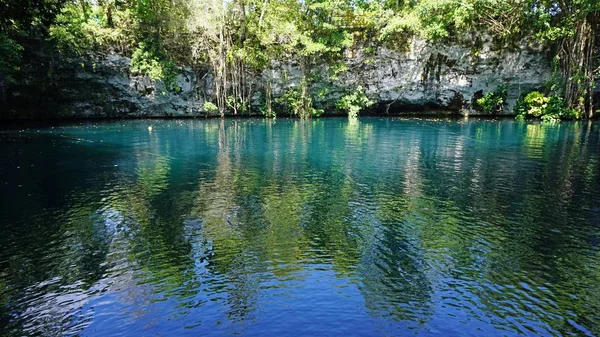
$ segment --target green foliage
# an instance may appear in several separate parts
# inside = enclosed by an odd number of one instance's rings
[[[565,38],[573,38],[577,33],[577,29],[588,15],[600,12],[600,3],[596,0],[575,0],[566,2],[558,3],[554,1],[545,0],[538,2],[535,8],[527,14],[532,18],[531,23],[530,32],[542,42],[555,42]]]
[[[521,120],[527,116],[538,117],[545,121],[554,121],[562,119],[576,119],[581,118],[581,113],[574,109],[566,108],[564,100],[558,95],[547,96],[539,91],[532,91],[519,99],[515,107],[515,111]]]
[[[537,117],[543,115],[549,99],[548,97],[538,91],[532,91],[525,96],[519,99],[515,108],[516,113],[522,116],[529,115]]]
[[[41,37],[45,31],[54,21],[61,8],[70,0],[37,0],[33,1],[29,0],[0,0],[0,30],[4,33],[10,30],[12,34],[16,31],[23,35],[27,35],[30,37]]]
[[[260,105],[258,109],[263,116],[270,118],[276,118],[277,116],[276,112],[273,109],[270,113],[269,111],[266,104],[262,104],[264,105]]]
[[[216,113],[218,111],[218,107],[213,103],[208,101],[206,101],[203,106],[204,111],[210,114],[212,113]]]
[[[275,101],[283,106],[284,110],[292,112],[295,115],[300,115],[301,111],[302,102],[300,93],[297,89],[293,88],[288,90],[280,97]]]
[[[57,17],[57,21],[55,25],[50,26],[49,31],[49,37],[55,44],[58,50],[63,53],[81,55],[93,49],[94,44],[94,40],[93,36],[88,29],[87,20],[80,6],[73,4],[67,4]]]
[[[88,22],[86,26],[87,31],[94,39],[95,47],[101,50],[112,50],[127,53],[136,45],[136,38],[131,33],[134,28],[134,17],[130,9],[126,8],[122,10],[116,11],[111,13],[110,18],[107,18],[106,12],[99,7],[94,13],[94,19]]]
[[[515,0],[504,1],[496,0],[421,0],[415,1],[395,2],[386,6],[393,8],[391,17],[386,20],[379,33],[379,38],[383,40],[390,39],[405,39],[411,36],[419,36],[432,41],[439,41],[449,38],[460,39],[461,33],[472,31],[483,31],[500,41],[506,42],[510,40],[518,41],[526,35],[535,37],[542,42],[553,42],[574,35],[578,24],[586,15],[595,11],[600,11],[600,3],[596,0],[578,0],[560,3],[543,0],[539,1]]]
[[[486,113],[494,113],[501,112],[505,102],[507,93],[507,89],[500,87],[494,92],[490,92],[485,94],[480,98],[476,100],[476,107],[480,109]]]
[[[276,102],[282,105],[284,111],[287,111],[296,116],[303,118],[308,118],[312,116],[317,117],[324,113],[324,109],[317,109],[312,106],[312,99],[309,97],[303,97],[301,90],[296,88],[292,88],[287,90],[284,94],[276,99]]]
[[[132,73],[137,74],[146,75],[154,81],[163,81],[169,90],[180,90],[175,82],[177,70],[175,63],[168,59],[161,53],[152,48],[149,48],[145,43],[140,42],[137,49],[133,53],[131,61],[131,69]]]
[[[406,37],[414,35],[418,33],[421,29],[422,24],[415,12],[410,12],[403,15],[396,15],[391,18],[388,22],[382,29],[379,35],[379,39],[383,41],[384,40],[398,38],[402,35]]]
[[[129,9],[118,11],[111,15],[110,20],[106,16],[105,10],[99,7],[89,12],[84,12],[82,7],[74,3],[66,5],[56,19],[56,23],[49,27],[49,37],[60,53],[79,55],[83,55],[92,51],[103,51],[114,49],[121,51],[129,50],[134,43],[134,38],[131,34],[132,24],[133,18]],[[109,20],[113,25],[109,27]]]
[[[15,82],[14,74],[20,70],[20,66],[22,58],[23,47],[15,41],[9,38],[4,34],[0,34],[0,82],[3,75],[5,80],[10,84]]]
[[[394,15],[382,29],[379,36],[380,40],[397,37],[403,35],[406,37],[414,35],[418,35],[432,41],[439,41],[466,30],[472,27],[472,22],[476,14],[474,8],[477,0],[458,1],[450,0],[423,0],[414,2],[414,6],[408,6]]]
[[[370,106],[375,103],[367,97],[362,87],[358,86],[353,92],[346,94],[339,99],[336,104],[337,108],[338,108],[347,112],[350,118],[354,118],[358,117],[360,111],[365,108]]]
[[[446,38],[452,33],[458,32],[469,26],[473,13],[473,1],[436,0],[425,0],[419,2],[415,9],[422,23],[424,37],[430,40],[438,40]]]
[[[228,97],[227,95],[226,101],[227,107],[231,109],[236,112],[246,112],[248,107],[247,106],[247,102],[246,102],[239,98],[241,97],[237,97],[233,95],[229,95]]]
[[[600,2],[596,0],[576,0],[564,2],[545,0],[413,0],[409,1],[283,0],[254,1],[166,0],[44,0],[30,1],[0,0],[0,46],[3,55],[0,61],[0,72],[11,80],[19,67],[22,41],[44,39],[50,41],[61,53],[81,56],[94,52],[117,52],[132,57],[131,71],[164,82],[169,90],[177,90],[175,79],[178,66],[189,66],[200,71],[210,70],[215,84],[215,102],[219,111],[249,111],[252,96],[260,89],[271,107],[271,92],[251,79],[259,78],[272,79],[276,68],[283,63],[296,64],[300,74],[300,85],[275,101],[293,114],[305,118],[318,115],[323,111],[313,107],[313,99],[318,100],[319,88],[339,80],[348,69],[346,57],[360,48],[366,57],[364,64],[371,64],[381,45],[407,50],[414,36],[436,43],[474,42],[479,49],[485,36],[491,36],[498,46],[514,45],[526,37],[533,37],[551,50],[557,50],[555,59],[556,69],[549,92],[561,94],[565,101],[550,97],[543,103],[533,102],[525,107],[522,115],[555,115],[565,118],[580,117],[574,110],[548,113],[537,110],[559,111],[552,106],[587,108],[591,116],[593,99],[588,89],[594,85],[600,58],[587,52],[596,40],[600,19]],[[370,104],[361,88],[347,94],[337,102],[337,107],[352,116]],[[475,107],[488,113],[500,112],[505,102],[505,93],[498,91],[486,94],[474,103]]]

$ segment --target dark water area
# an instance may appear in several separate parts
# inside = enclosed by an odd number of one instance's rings
[[[144,120],[0,130],[0,336],[334,336],[600,336],[600,122],[545,124],[486,120],[435,120],[366,118],[355,121],[332,118],[321,120]]]

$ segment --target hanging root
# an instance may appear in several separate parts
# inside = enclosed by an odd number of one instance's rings
[[[582,112],[589,118],[593,117],[595,104],[594,99],[594,91],[596,84],[597,71],[599,63],[597,46],[598,42],[599,17],[600,13],[596,12],[591,12],[579,23],[573,36],[565,38],[561,41],[558,53],[559,62],[562,74],[565,81],[563,91],[566,107],[576,109]]]

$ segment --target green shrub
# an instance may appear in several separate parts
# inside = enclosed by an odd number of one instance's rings
[[[501,112],[505,102],[507,94],[507,89],[500,87],[494,92],[487,93],[482,97],[476,100],[476,107],[489,114],[494,113]]]
[[[234,95],[230,95],[226,97],[226,101],[225,102],[228,108],[238,112],[245,112],[248,110],[247,103],[239,97],[233,96]]]
[[[292,88],[287,91],[281,96],[276,99],[277,103],[281,104],[286,111],[291,111],[295,115],[305,118],[312,116],[318,117],[324,113],[324,109],[317,109],[312,106],[312,99],[310,96],[303,98],[300,91],[296,88]]]
[[[14,83],[15,80],[12,75],[20,70],[20,63],[21,65],[23,47],[15,41],[9,38],[4,34],[0,34],[0,55],[2,55],[0,58],[0,75],[5,77],[5,80],[9,83]],[[2,78],[0,77],[0,81]]]
[[[374,104],[374,101],[370,100],[366,95],[363,88],[359,85],[353,92],[346,94],[339,99],[336,104],[336,107],[347,112],[350,118],[356,118],[361,110]]]
[[[292,111],[296,115],[298,115],[301,104],[301,99],[300,94],[298,90],[293,88],[287,91],[281,96],[276,99],[276,102],[282,105],[285,110]]]
[[[203,106],[203,108],[206,112],[210,114],[210,113],[214,113],[218,111],[218,107],[213,103],[212,102],[206,101]]]
[[[539,117],[545,113],[547,105],[549,98],[543,94],[538,91],[532,91],[525,96],[519,99],[515,108],[518,115],[530,115],[535,117]]]
[[[75,4],[67,4],[56,18],[56,24],[49,27],[49,35],[50,39],[56,46],[59,52],[69,54],[81,55],[93,49],[94,43],[94,39],[87,28],[85,15],[79,6]]]
[[[131,63],[131,70],[133,74],[147,75],[152,81],[163,81],[165,84],[168,90],[178,91],[180,89],[175,82],[177,71],[175,63],[170,60],[143,42],[140,42],[132,56]]]
[[[521,119],[528,116],[539,117],[544,121],[555,121],[563,119],[577,119],[581,117],[581,115],[577,110],[565,108],[565,104],[563,98],[557,95],[548,96],[538,91],[532,91],[519,99],[515,107],[515,111]]]
[[[131,11],[127,10],[115,12],[112,19],[114,24],[111,28],[108,25],[106,16],[101,7],[95,8],[89,15],[85,15],[80,5],[72,3],[65,6],[57,16],[55,24],[49,26],[49,38],[54,44],[59,52],[66,54],[81,55],[94,50],[107,50],[116,49],[122,51],[129,50],[133,43],[134,37],[128,32],[132,29],[133,21]]]

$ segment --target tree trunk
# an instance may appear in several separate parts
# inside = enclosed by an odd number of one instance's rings
[[[87,5],[86,0],[79,0],[80,5],[82,10],[82,12],[84,16],[84,20],[87,22],[89,19],[89,14],[87,10]]]
[[[224,28],[224,24],[225,23],[221,22],[219,32],[219,64],[217,70],[218,76],[220,80],[218,84],[219,88],[217,92],[217,98],[218,106],[221,117],[224,117],[224,113],[226,108],[226,102],[227,80],[226,62],[225,47]]]
[[[266,82],[265,85],[265,94],[266,112],[266,116],[270,118],[273,117],[272,102],[271,78],[269,77]]]
[[[561,43],[560,49],[558,54],[563,77],[565,82],[563,92],[566,108],[575,109],[589,118],[593,117],[595,104],[593,95],[596,84],[595,74],[595,70],[598,65],[594,60],[597,52],[595,48],[597,42],[599,25],[599,13],[593,12],[587,15],[576,28],[574,36],[565,38]]]
[[[268,4],[268,0],[264,0],[263,6],[262,6],[258,24],[259,30],[262,28],[262,24],[266,10]]]
[[[245,5],[244,0],[239,0],[240,11],[241,15],[241,23],[240,36],[240,40],[241,44],[243,44],[246,38],[246,20]]]
[[[106,9],[107,23],[109,27],[113,28],[114,26],[114,24],[112,14],[112,5],[110,4],[108,4]]]
[[[308,65],[307,67],[308,60],[304,57],[301,63],[302,80],[300,84],[301,88],[300,98],[301,102],[300,103],[299,114],[302,119],[307,119],[311,117],[312,107],[312,100],[309,93],[308,72]]]

